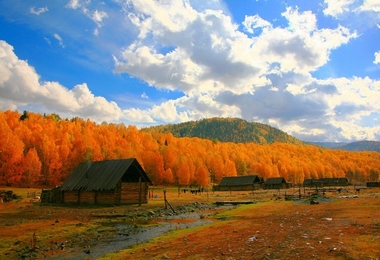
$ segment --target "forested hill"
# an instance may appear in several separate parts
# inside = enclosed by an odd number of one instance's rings
[[[156,130],[162,133],[171,133],[176,137],[196,137],[204,139],[215,140],[222,142],[247,143],[268,144],[278,142],[296,144],[302,144],[303,142],[284,132],[268,125],[254,122],[248,122],[244,120],[236,118],[212,118],[208,119],[204,119],[197,121],[193,121],[177,124],[171,124],[146,128],[145,131]]]

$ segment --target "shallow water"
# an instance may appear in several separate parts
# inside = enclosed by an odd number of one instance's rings
[[[114,226],[116,230],[117,235],[107,241],[99,242],[100,243],[88,249],[87,253],[84,252],[87,248],[80,247],[67,249],[66,254],[53,255],[44,259],[62,259],[79,260],[84,259],[87,257],[94,259],[104,256],[107,254],[123,250],[137,244],[146,242],[154,238],[162,235],[171,230],[190,228],[212,223],[212,220],[203,218],[200,217],[206,215],[199,213],[187,213],[185,214],[177,215],[168,217],[165,219],[152,220],[147,222],[146,225],[140,226],[119,224]]]

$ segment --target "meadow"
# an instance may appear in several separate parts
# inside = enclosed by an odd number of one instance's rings
[[[319,204],[310,204],[310,196],[296,201],[285,201],[283,195],[298,191],[294,189],[278,191],[261,190],[253,192],[205,192],[198,194],[182,193],[175,187],[155,187],[152,191],[154,195],[146,205],[112,206],[44,205],[29,195],[42,190],[30,189],[12,188],[13,192],[19,195],[23,198],[0,204],[0,241],[0,257],[10,259],[308,259],[380,259],[380,189],[361,189],[359,193],[352,187],[347,187],[341,194],[334,190],[312,197]],[[171,228],[148,239],[141,239],[166,223],[171,223]],[[250,204],[216,206],[215,202],[250,202]],[[165,205],[163,198],[164,189],[171,207]],[[119,245],[125,243],[125,248],[112,247],[112,242]],[[205,221],[200,225],[191,225],[200,221]],[[8,187],[0,187],[1,191]]]

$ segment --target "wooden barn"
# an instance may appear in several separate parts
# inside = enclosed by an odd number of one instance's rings
[[[303,187],[309,187],[313,188],[320,187],[324,187],[341,186],[345,186],[349,185],[348,179],[346,178],[322,178],[320,179],[305,179],[303,183]]]
[[[317,187],[323,187],[323,182],[321,180],[317,179],[304,179],[303,186],[304,187],[316,188]]]
[[[135,158],[126,159],[112,160],[93,162],[85,162],[78,165],[78,166],[61,186],[62,196],[63,203],[96,204],[109,204],[113,205],[126,204],[146,204],[148,201],[148,188],[151,181],[141,166]]]
[[[286,189],[290,187],[292,185],[289,183],[287,183],[284,177],[276,177],[272,178],[268,178],[264,183],[264,189]]]
[[[247,191],[260,189],[263,181],[259,176],[255,175],[249,175],[245,176],[224,177],[219,184],[213,187],[214,192],[215,191]]]
[[[322,178],[320,179],[322,182],[324,187],[337,186],[347,186],[349,183],[347,178]]]

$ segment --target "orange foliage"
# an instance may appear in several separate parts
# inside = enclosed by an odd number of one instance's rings
[[[139,130],[134,126],[127,126],[120,124],[96,123],[78,118],[62,120],[55,114],[42,116],[34,113],[26,113],[22,115],[16,111],[0,112],[0,185],[34,186],[39,184],[54,185],[61,184],[80,162],[134,157],[139,161],[148,174],[154,184],[172,184],[205,186],[219,182],[225,176],[231,176],[255,174],[265,178],[283,176],[289,182],[296,184],[302,183],[305,178],[346,177],[353,182],[378,181],[380,173],[380,152],[350,152],[326,149],[310,145],[297,145],[281,143],[260,145],[254,143],[240,144],[215,142],[198,138],[176,138],[171,134],[164,134]]]

